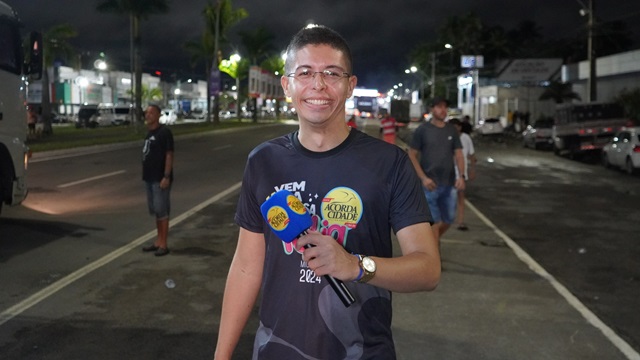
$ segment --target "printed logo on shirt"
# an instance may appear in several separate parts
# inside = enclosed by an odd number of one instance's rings
[[[344,226],[350,229],[355,229],[362,215],[362,210],[363,206],[362,201],[358,194],[350,188],[342,187],[332,189],[323,199],[321,207],[322,218],[330,223]]]

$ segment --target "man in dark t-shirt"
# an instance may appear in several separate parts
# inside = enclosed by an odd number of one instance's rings
[[[145,183],[149,213],[155,217],[158,237],[153,243],[143,247],[144,252],[153,252],[157,256],[163,256],[169,253],[167,242],[169,224],[170,204],[170,192],[173,179],[173,161],[174,145],[172,132],[169,128],[159,123],[161,111],[157,105],[149,105],[145,112],[145,120],[148,130],[143,148],[142,169],[142,178]]]
[[[286,73],[280,80],[286,95],[290,97],[299,119],[299,131],[260,144],[248,157],[235,219],[240,228],[237,247],[228,276],[224,296],[215,359],[230,359],[260,293],[259,308],[260,324],[254,342],[253,359],[396,359],[391,329],[391,292],[415,292],[435,289],[440,277],[440,259],[430,226],[431,217],[418,179],[406,154],[399,148],[351,128],[345,122],[345,102],[356,86],[357,78],[353,75],[350,51],[343,38],[332,30],[322,26],[304,28],[294,36],[287,50]],[[273,193],[282,189],[288,190],[302,202],[312,216],[312,225],[307,234],[289,243],[281,242],[262,218],[260,206]],[[346,308],[324,277],[328,275],[342,281],[357,300]],[[395,232],[402,254],[393,258],[391,230]]]
[[[464,178],[455,174],[465,174],[464,159],[462,153],[462,144],[454,126],[445,122],[448,106],[448,100],[437,96],[431,102],[431,118],[429,122],[423,123],[415,130],[408,153],[416,172],[422,183],[425,195],[434,220],[433,231],[439,247],[441,237],[447,230],[455,219],[458,190],[463,191],[465,186]]]

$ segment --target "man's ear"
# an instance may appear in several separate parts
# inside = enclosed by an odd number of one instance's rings
[[[290,97],[288,88],[289,86],[289,77],[285,76],[282,76],[281,79],[281,85],[284,91],[284,93],[286,97]]]
[[[357,84],[357,77],[354,75],[352,75],[349,79],[348,94],[347,98],[350,98]]]

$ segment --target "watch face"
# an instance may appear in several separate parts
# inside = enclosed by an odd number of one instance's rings
[[[374,261],[370,258],[368,257],[364,257],[362,260],[362,264],[364,269],[369,272],[375,272],[376,270],[376,265]]]

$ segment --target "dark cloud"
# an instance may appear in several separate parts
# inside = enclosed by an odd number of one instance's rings
[[[421,42],[433,41],[437,36],[437,30],[447,17],[474,12],[488,25],[498,25],[510,30],[523,20],[532,20],[539,25],[545,37],[576,37],[585,26],[585,19],[579,15],[580,4],[589,0],[542,0],[514,1],[492,0],[473,1],[469,0],[431,0],[366,1],[360,0],[273,0],[269,1],[249,0],[234,0],[233,6],[248,9],[249,17],[230,30],[230,40],[238,44],[237,31],[249,31],[263,25],[275,35],[275,45],[283,50],[292,35],[309,22],[320,23],[333,28],[342,34],[352,47],[355,63],[355,72],[358,76],[360,85],[384,89],[403,75],[402,70],[409,65],[408,56],[411,49]],[[18,11],[27,29],[47,29],[56,24],[68,23],[78,30],[79,36],[72,42],[80,51],[93,53],[105,52],[113,64],[124,71],[129,69],[129,22],[127,16],[99,13],[94,9],[101,0],[5,0]],[[191,67],[184,45],[186,41],[200,39],[204,24],[202,12],[207,0],[172,0],[170,14],[152,16],[142,24],[143,53],[146,69],[157,68],[166,73],[203,74],[205,70]],[[601,21],[623,20],[629,23],[636,37],[636,45],[640,44],[640,1],[609,0],[598,2],[597,14]]]

